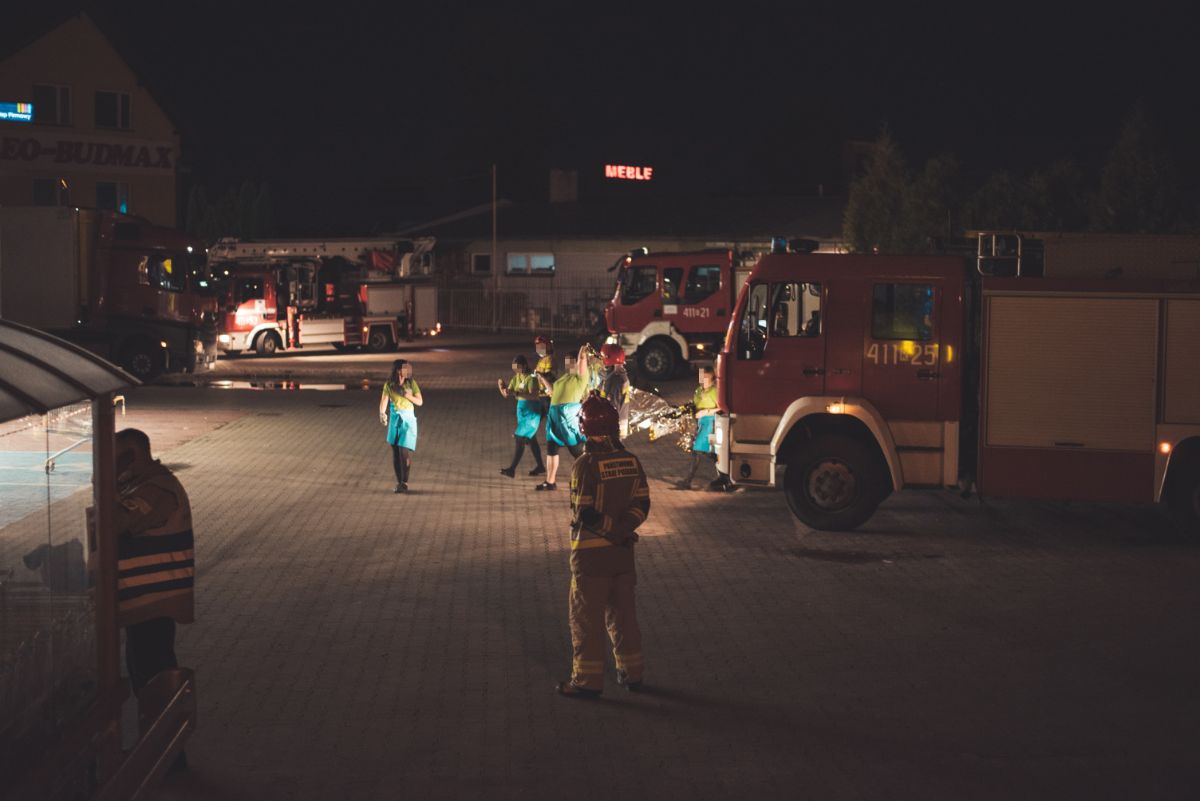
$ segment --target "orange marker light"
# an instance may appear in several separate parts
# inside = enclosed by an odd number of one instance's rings
[[[1159,452],[1165,455],[1170,453],[1172,449],[1172,443],[1164,441],[1159,443]]]

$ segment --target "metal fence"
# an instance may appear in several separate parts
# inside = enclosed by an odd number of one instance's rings
[[[497,330],[508,333],[525,332],[586,336],[600,332],[604,326],[604,307],[613,295],[613,284],[609,282],[545,286],[531,286],[526,289],[505,288],[495,292],[489,287],[465,287],[444,286],[439,291],[439,320],[446,330],[486,331]]]

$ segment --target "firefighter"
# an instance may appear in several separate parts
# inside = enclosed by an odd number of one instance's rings
[[[688,474],[678,485],[680,489],[688,490],[692,489],[692,483],[702,462],[716,462],[716,454],[712,445],[715,417],[718,413],[717,391],[713,369],[707,366],[701,366],[698,373],[699,385],[694,392],[692,403],[697,428],[691,451],[691,462]],[[708,485],[710,489],[722,491],[733,488],[727,477],[718,471],[716,477]]]
[[[174,649],[176,625],[194,622],[194,543],[189,498],[174,474],[151,455],[149,436],[137,429],[124,429],[115,436],[118,501],[114,516],[118,557],[118,623],[125,628],[125,656],[132,689],[137,696],[156,674],[178,666]],[[171,768],[176,769],[187,766],[183,751]]]
[[[512,462],[509,467],[500,469],[500,473],[511,478],[515,477],[515,471],[523,455],[526,445],[531,449],[536,465],[529,475],[534,476],[545,473],[540,450],[536,437],[542,416],[539,395],[540,386],[536,376],[531,372],[528,361],[524,355],[518,355],[513,358],[512,369],[514,374],[506,386],[501,378],[496,382],[502,398],[515,397],[517,426],[513,433],[515,444]]]
[[[418,384],[412,377],[412,363],[403,359],[393,361],[390,377],[383,387],[379,408],[380,422],[387,426],[387,441],[392,448],[394,472],[397,481],[394,493],[406,493],[411,472],[412,458],[416,448],[418,433],[418,424],[414,412],[415,406],[423,406],[423,398]]]
[[[546,461],[546,479],[534,489],[552,491],[557,489],[556,480],[560,460],[559,449],[565,446],[576,459],[583,451],[584,438],[579,429],[579,418],[581,403],[585,395],[588,377],[587,344],[581,346],[578,356],[565,356],[564,361],[564,374],[556,379],[551,386],[542,373],[538,374],[543,387],[550,395],[550,403],[546,417],[547,456]]]
[[[637,528],[646,520],[650,507],[649,487],[639,458],[625,450],[618,437],[618,416],[612,405],[594,393],[583,405],[580,424],[586,437],[586,452],[573,464],[571,486],[572,525],[571,530],[569,617],[573,653],[571,678],[556,685],[557,693],[571,698],[595,698],[603,691],[605,630],[613,648],[618,683],[633,692],[642,688],[644,663],[635,606],[636,579],[634,549]]]
[[[630,381],[625,366],[625,354],[620,345],[609,343],[602,346],[600,353],[604,368],[603,379],[600,390],[601,395],[611,402],[618,412],[619,426],[619,434],[623,438],[628,436]]]

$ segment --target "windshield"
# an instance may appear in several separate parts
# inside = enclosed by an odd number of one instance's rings
[[[653,266],[626,267],[622,273],[620,283],[620,293],[623,305],[631,305],[653,294],[657,287],[657,267]]]

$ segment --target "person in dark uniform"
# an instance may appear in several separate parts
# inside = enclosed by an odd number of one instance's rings
[[[638,527],[646,520],[651,506],[647,477],[638,458],[624,448],[618,437],[618,413],[608,401],[593,393],[583,405],[580,425],[586,438],[585,453],[573,464],[571,487],[571,530],[569,616],[572,645],[572,669],[570,678],[557,684],[556,692],[570,698],[595,698],[603,692],[605,639],[611,641],[619,684],[634,692],[642,688],[644,669],[641,634],[636,613],[635,595],[636,575],[634,553]]]
[[[501,396],[507,398],[512,397],[516,399],[516,414],[517,424],[513,434],[515,442],[514,454],[510,466],[501,469],[500,473],[512,478],[528,444],[535,460],[535,467],[528,475],[535,476],[545,472],[539,447],[536,437],[542,416],[539,382],[531,370],[527,359],[522,355],[516,355],[512,361],[513,376],[506,386],[501,378],[496,382]]]

